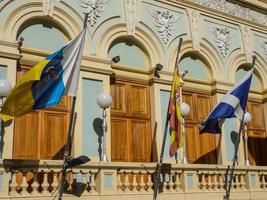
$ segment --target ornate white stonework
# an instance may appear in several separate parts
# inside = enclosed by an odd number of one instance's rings
[[[52,18],[54,9],[55,1],[55,0],[43,0],[43,15],[46,16],[51,16]]]
[[[219,50],[223,57],[225,57],[229,49],[230,41],[230,30],[229,30],[226,28],[221,28],[213,27],[209,26],[210,31],[214,34],[214,38],[217,46]]]
[[[84,9],[84,13],[87,13],[88,15],[88,21],[92,27],[97,22],[97,18],[99,18],[100,17],[102,12],[104,12],[105,8],[104,9],[105,4],[109,2],[111,0],[79,0],[79,5]]]
[[[186,0],[204,6],[229,14],[248,20],[255,22],[260,24],[267,25],[267,15],[252,9],[229,2],[225,0]]]
[[[154,9],[151,14],[153,18],[154,25],[158,28],[158,33],[160,34],[163,41],[166,44],[170,38],[170,37],[172,34],[171,32],[175,29],[174,26],[174,22],[176,22],[178,20],[179,16],[175,17],[174,15],[169,12],[171,11],[162,11]]]
[[[260,46],[263,51],[266,57],[267,55],[267,41],[263,41],[257,40],[258,45]]]
[[[193,43],[193,49],[195,50],[199,50],[200,44],[200,36],[201,38],[200,31],[200,12],[196,10],[188,9],[187,8],[187,13],[189,17],[189,21],[191,28],[191,35]]]
[[[137,0],[128,0],[124,1],[125,3],[125,10],[126,14],[125,17],[126,15],[127,29],[128,35],[134,35],[135,31],[136,21],[137,3]]]
[[[241,25],[240,28],[243,38],[244,49],[246,57],[248,62],[252,62],[253,50],[251,42],[252,39],[251,38],[252,36],[250,28],[247,26]]]

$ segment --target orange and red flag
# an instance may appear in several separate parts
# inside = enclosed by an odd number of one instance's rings
[[[180,81],[179,70],[178,66],[179,60],[178,56],[179,52],[177,54],[172,84],[170,97],[168,115],[168,119],[170,123],[170,132],[171,130],[170,141],[169,154],[171,157],[174,156],[178,149],[182,145],[181,132],[181,115],[180,106],[181,102],[180,89]]]

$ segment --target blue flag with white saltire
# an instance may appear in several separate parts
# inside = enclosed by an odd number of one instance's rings
[[[246,109],[247,100],[250,87],[253,73],[254,71],[254,66],[250,71],[249,70],[243,78],[229,91],[227,93],[217,105],[215,106],[206,119],[200,126],[200,133],[206,132],[209,133],[221,133],[221,126],[224,121],[225,118],[229,118],[236,117],[240,119],[242,119],[244,113]]]

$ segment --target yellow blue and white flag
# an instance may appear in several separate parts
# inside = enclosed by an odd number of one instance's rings
[[[81,33],[68,44],[38,63],[24,75],[14,87],[8,96],[1,110],[1,116],[4,121],[8,120],[12,118],[21,116],[32,111],[58,104],[63,95],[76,96],[77,92],[78,81],[83,48],[86,32],[85,28]]]

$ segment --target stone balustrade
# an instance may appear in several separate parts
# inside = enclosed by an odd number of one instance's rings
[[[66,177],[66,183],[64,189],[64,199],[91,199],[122,199],[132,198],[137,199],[151,199],[153,195],[154,181],[156,178],[156,163],[142,163],[90,162],[82,166],[68,170]],[[5,160],[0,162],[0,199],[56,199],[58,194],[59,184],[61,177],[62,161],[23,161]],[[228,166],[218,165],[187,165],[167,164],[162,167],[162,172],[160,176],[161,182],[158,195],[161,199],[207,199],[222,199],[225,193],[227,176],[229,170]],[[231,199],[266,199],[267,193],[267,167],[258,167],[252,166],[246,167],[238,166],[235,171],[231,191]]]

